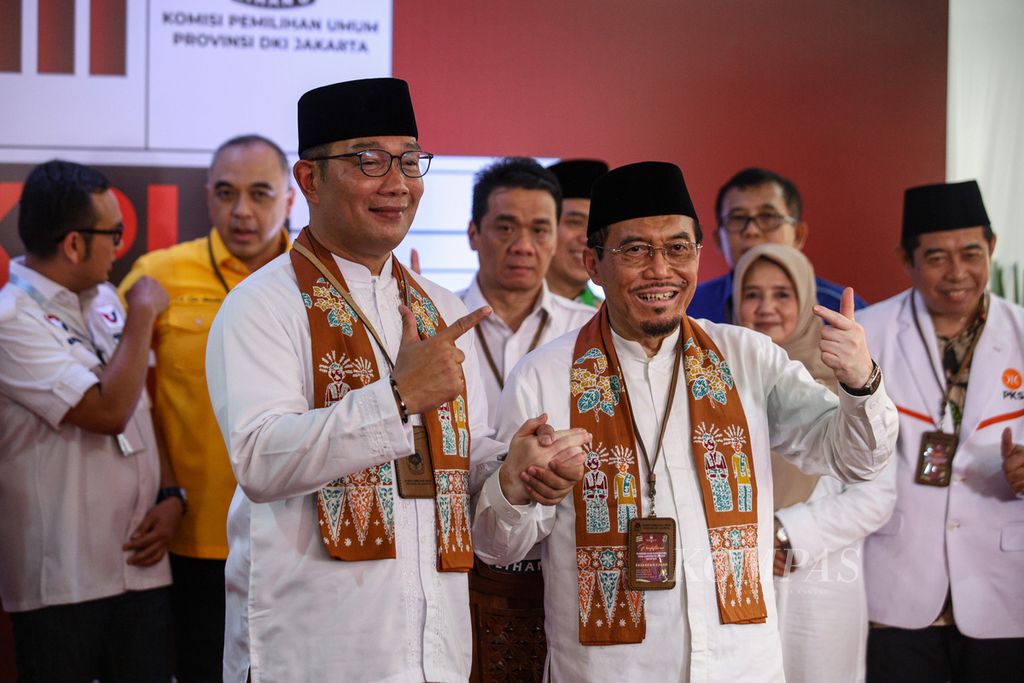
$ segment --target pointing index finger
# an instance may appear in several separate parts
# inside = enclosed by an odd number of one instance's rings
[[[483,306],[462,317],[435,336],[453,341],[472,329],[492,313],[492,309],[488,306]]]

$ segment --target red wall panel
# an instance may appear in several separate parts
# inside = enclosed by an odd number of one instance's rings
[[[395,0],[394,75],[410,80],[423,144],[436,154],[509,154],[604,157],[614,166],[646,159],[671,160],[682,167],[706,229],[714,228],[713,201],[719,185],[740,168],[758,164],[790,176],[802,190],[811,231],[806,249],[822,276],[854,286],[871,301],[886,297],[908,284],[896,253],[903,188],[944,179],[946,102],[947,3],[935,0],[830,0],[789,0],[785,2],[674,0],[485,3],[455,0],[439,4]],[[726,265],[710,244],[702,256],[702,279],[722,273]]]
[[[115,75],[122,76],[126,74],[126,0],[91,0],[90,7],[90,75]]]
[[[74,34],[75,0],[38,0],[38,60],[37,69],[39,73],[50,73],[71,74],[74,70]]]
[[[21,71],[22,27],[22,13],[21,0],[0,0],[0,72],[17,72]]]

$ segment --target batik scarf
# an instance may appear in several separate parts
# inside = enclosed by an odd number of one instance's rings
[[[587,645],[638,643],[645,638],[644,592],[629,590],[627,579],[627,530],[630,519],[643,516],[639,467],[630,405],[623,382],[609,324],[606,304],[578,333],[570,378],[570,426],[586,428],[593,435],[592,446],[585,458],[585,474],[574,488],[580,643]],[[721,623],[762,623],[767,619],[757,555],[757,491],[746,419],[729,365],[708,335],[688,317],[681,322],[685,376],[695,465],[700,481],[713,564]]]
[[[347,392],[381,379],[370,337],[356,311],[310,260],[294,249],[290,255],[309,320],[314,381],[314,407],[328,407],[341,400]],[[348,561],[392,559],[396,557],[394,513],[394,464],[389,461],[330,482],[317,492],[317,507],[320,530],[326,549],[332,558]],[[428,413],[422,413],[436,485],[435,508],[439,571],[468,572],[473,564],[469,514],[469,436],[466,390],[453,400]],[[398,261],[392,257],[392,274],[399,284],[400,294],[414,312],[420,339],[428,338],[447,327],[433,302]],[[344,288],[348,287],[331,253],[316,241],[306,227],[295,242],[313,253]]]

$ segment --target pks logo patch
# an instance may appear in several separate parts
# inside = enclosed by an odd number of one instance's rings
[[[1007,368],[1002,374],[1002,382],[1004,387],[1003,396],[1004,399],[1008,398],[1018,400],[1024,400],[1024,390],[1021,389],[1024,384],[1024,380],[1020,371],[1014,368]]]

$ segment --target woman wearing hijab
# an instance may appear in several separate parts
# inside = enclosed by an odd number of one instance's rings
[[[829,681],[835,683],[864,681],[868,623],[861,556],[864,537],[880,528],[890,517],[897,497],[893,469],[888,467],[875,481],[844,486],[836,479],[805,474],[782,458],[772,454],[772,476],[776,518],[775,591],[786,678],[790,683]],[[801,362],[813,378],[834,392],[841,391],[831,370],[821,361],[819,347],[822,322],[811,310],[816,300],[815,277],[810,261],[798,250],[779,244],[762,244],[746,252],[735,267],[733,321],[769,335],[793,360]]]

